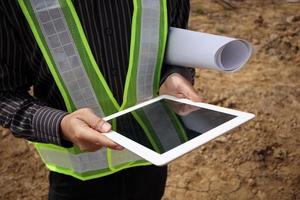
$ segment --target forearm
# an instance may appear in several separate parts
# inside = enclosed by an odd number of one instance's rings
[[[14,135],[14,136],[26,139],[30,141],[46,143],[50,143],[65,146],[65,142],[62,138],[60,134],[60,123],[62,119],[66,114],[65,112],[48,107],[43,104],[32,97],[25,91],[16,91],[12,92],[8,91],[0,91],[0,125],[6,128],[9,128]]]

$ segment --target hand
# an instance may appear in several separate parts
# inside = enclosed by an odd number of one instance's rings
[[[103,147],[108,147],[112,149],[118,150],[122,150],[123,147],[107,138],[101,133],[105,133],[111,130],[111,125],[102,119],[95,115],[91,109],[87,108],[83,108],[67,115],[62,119],[61,123],[61,127],[62,133],[64,138],[69,141],[76,145],[83,151],[95,151]]]
[[[203,102],[204,100],[197,92],[193,87],[191,83],[184,78],[184,77],[177,73],[174,73],[170,75],[161,86],[159,92],[160,95],[164,95],[165,94],[177,97],[178,98],[186,98],[193,101],[198,102]]]

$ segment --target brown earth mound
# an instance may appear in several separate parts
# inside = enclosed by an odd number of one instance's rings
[[[241,71],[231,74],[226,74],[205,70],[197,70],[196,87],[210,103],[254,113],[257,115],[256,119],[236,130],[211,142],[170,164],[168,181],[164,200],[203,199],[256,199],[293,200],[300,199],[300,2],[290,3],[285,0],[192,0],[192,14],[190,22],[190,29],[207,32],[243,38],[253,42],[256,51],[248,65]],[[10,200],[21,199],[46,199],[48,185],[47,180],[47,171],[30,144],[25,141],[14,138],[7,130],[0,130],[0,199]]]

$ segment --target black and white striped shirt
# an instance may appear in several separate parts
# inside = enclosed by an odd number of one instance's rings
[[[47,66],[46,65],[28,24],[16,0],[0,0],[0,125],[10,129],[15,136],[25,138],[30,141],[34,141],[64,145],[63,140],[60,135],[60,124],[61,120],[66,113],[65,105],[61,95]],[[131,24],[133,9],[133,4],[132,0],[73,0],[76,9],[82,24],[97,63],[115,97],[120,104],[122,102],[123,92],[129,59]],[[170,26],[185,28],[187,27],[189,12],[189,0],[167,0],[168,4],[168,17]],[[195,71],[173,66],[172,67],[164,65],[162,73],[162,79],[174,72],[179,72],[188,79],[192,80]],[[34,97],[30,96],[28,90],[32,85],[34,89]]]

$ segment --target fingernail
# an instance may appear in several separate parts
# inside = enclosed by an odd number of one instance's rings
[[[109,131],[111,129],[111,125],[108,123],[104,123],[102,126],[102,130],[105,132]]]
[[[119,145],[115,147],[117,151],[118,150],[123,150],[125,148]]]

